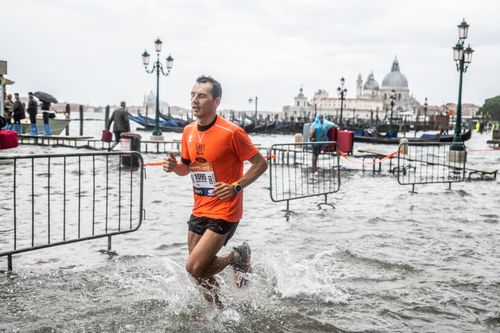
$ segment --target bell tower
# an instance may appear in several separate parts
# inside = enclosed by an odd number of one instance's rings
[[[356,97],[360,97],[362,94],[362,78],[361,73],[359,73],[356,82]]]

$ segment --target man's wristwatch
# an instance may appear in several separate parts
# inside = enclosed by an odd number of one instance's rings
[[[233,190],[237,193],[241,192],[243,188],[242,187],[238,182],[233,182],[231,185],[233,186]]]

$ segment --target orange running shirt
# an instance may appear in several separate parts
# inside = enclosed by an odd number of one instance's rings
[[[235,124],[218,116],[215,122],[207,131],[199,131],[195,121],[185,127],[182,135],[181,154],[182,159],[190,161],[191,176],[193,183],[194,206],[192,214],[199,217],[203,216],[215,219],[222,219],[229,222],[237,222],[241,219],[243,211],[243,192],[239,193],[229,200],[221,200],[212,194],[215,182],[224,182],[230,184],[239,180],[243,175],[243,162],[254,156],[258,151],[244,130]]]

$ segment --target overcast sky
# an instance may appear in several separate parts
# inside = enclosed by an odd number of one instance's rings
[[[482,105],[485,99],[500,94],[500,2],[492,0],[376,1],[296,0],[125,0],[2,0],[2,13],[0,21],[0,59],[8,61],[8,77],[16,82],[8,91],[24,93],[39,90],[49,92],[60,100],[93,105],[118,104],[121,99],[131,104],[141,104],[145,93],[156,90],[156,76],[144,72],[141,55],[144,50],[154,54],[154,41],[158,36],[163,42],[162,59],[171,54],[175,60],[170,76],[160,78],[160,98],[174,105],[189,107],[190,90],[196,77],[201,74],[211,75],[220,81],[223,87],[222,109],[249,109],[248,97],[258,96],[259,109],[279,111],[285,104],[291,104],[301,85],[309,98],[317,89],[324,89],[334,96],[340,77],[345,76],[349,97],[354,97],[356,76],[361,73],[364,80],[372,70],[379,85],[390,70],[393,59],[397,55],[402,73],[406,75],[411,93],[422,102],[425,96],[431,105],[457,101],[458,77],[452,55],[452,47],[458,40],[457,26],[464,17],[470,25],[468,42],[475,51],[469,69],[464,76],[463,101]]]

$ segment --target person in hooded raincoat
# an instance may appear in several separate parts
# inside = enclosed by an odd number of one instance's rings
[[[310,142],[322,142],[329,141],[328,132],[331,128],[335,126],[333,122],[326,120],[323,115],[320,114],[316,116],[314,121],[311,126],[310,133]],[[317,170],[317,164],[318,156],[322,149],[325,144],[314,144],[313,146],[312,167],[312,171],[314,174]]]

